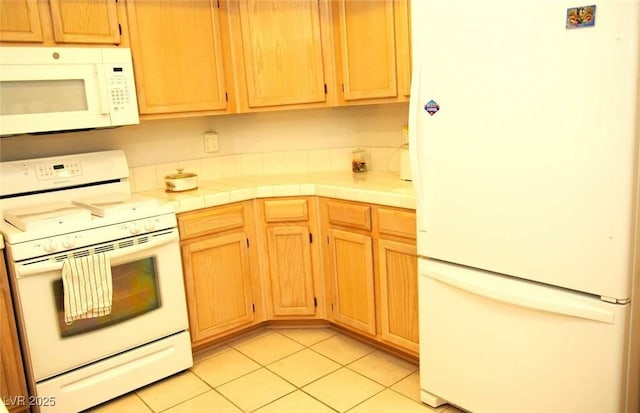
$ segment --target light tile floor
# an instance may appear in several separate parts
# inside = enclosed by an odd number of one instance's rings
[[[364,413],[462,413],[457,408],[445,405],[435,409],[419,402],[419,382],[417,366],[346,336],[330,328],[269,328],[255,332],[199,355],[192,368],[91,409],[90,413],[149,413],[153,412],[174,413],[236,413],[245,412],[268,413],[326,413],[337,412]]]

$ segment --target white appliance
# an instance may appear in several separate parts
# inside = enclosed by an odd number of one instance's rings
[[[638,134],[640,7],[639,0],[607,0],[593,4],[552,0],[525,2],[446,0],[421,0],[412,2],[413,73],[409,121],[411,159],[418,218],[421,400],[434,407],[449,402],[472,412],[617,412],[637,413],[640,366],[640,298],[638,273]]]
[[[185,369],[193,365],[176,216],[171,206],[161,204],[155,199],[132,195],[128,179],[128,166],[123,151],[98,152],[0,163],[0,211],[3,217],[0,227],[5,242],[10,282],[14,299],[30,394],[42,402],[39,408],[41,412],[67,412],[80,411]],[[103,256],[111,272],[112,305],[110,314],[67,322],[65,316],[67,294],[62,273],[69,260]]]
[[[0,47],[0,135],[5,136],[26,133],[60,131],[80,129],[112,127],[139,123],[136,94],[130,48],[7,47]]]

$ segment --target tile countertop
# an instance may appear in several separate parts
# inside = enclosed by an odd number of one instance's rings
[[[378,171],[371,171],[361,175],[354,174],[348,170],[294,174],[280,174],[245,176],[198,182],[198,189],[173,193],[160,189],[139,192],[136,194],[152,196],[171,204],[178,213],[257,198],[313,195],[412,209],[416,209],[412,183],[400,179],[397,173]]]

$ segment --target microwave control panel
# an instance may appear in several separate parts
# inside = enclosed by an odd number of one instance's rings
[[[131,96],[131,89],[127,78],[123,72],[123,67],[113,66],[109,78],[109,90],[112,108],[114,112],[125,111],[130,106],[132,101]]]

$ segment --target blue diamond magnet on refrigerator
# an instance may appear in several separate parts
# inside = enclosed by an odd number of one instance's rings
[[[432,116],[437,112],[439,111],[440,107],[434,100],[431,100],[425,104],[424,108],[427,113]]]

